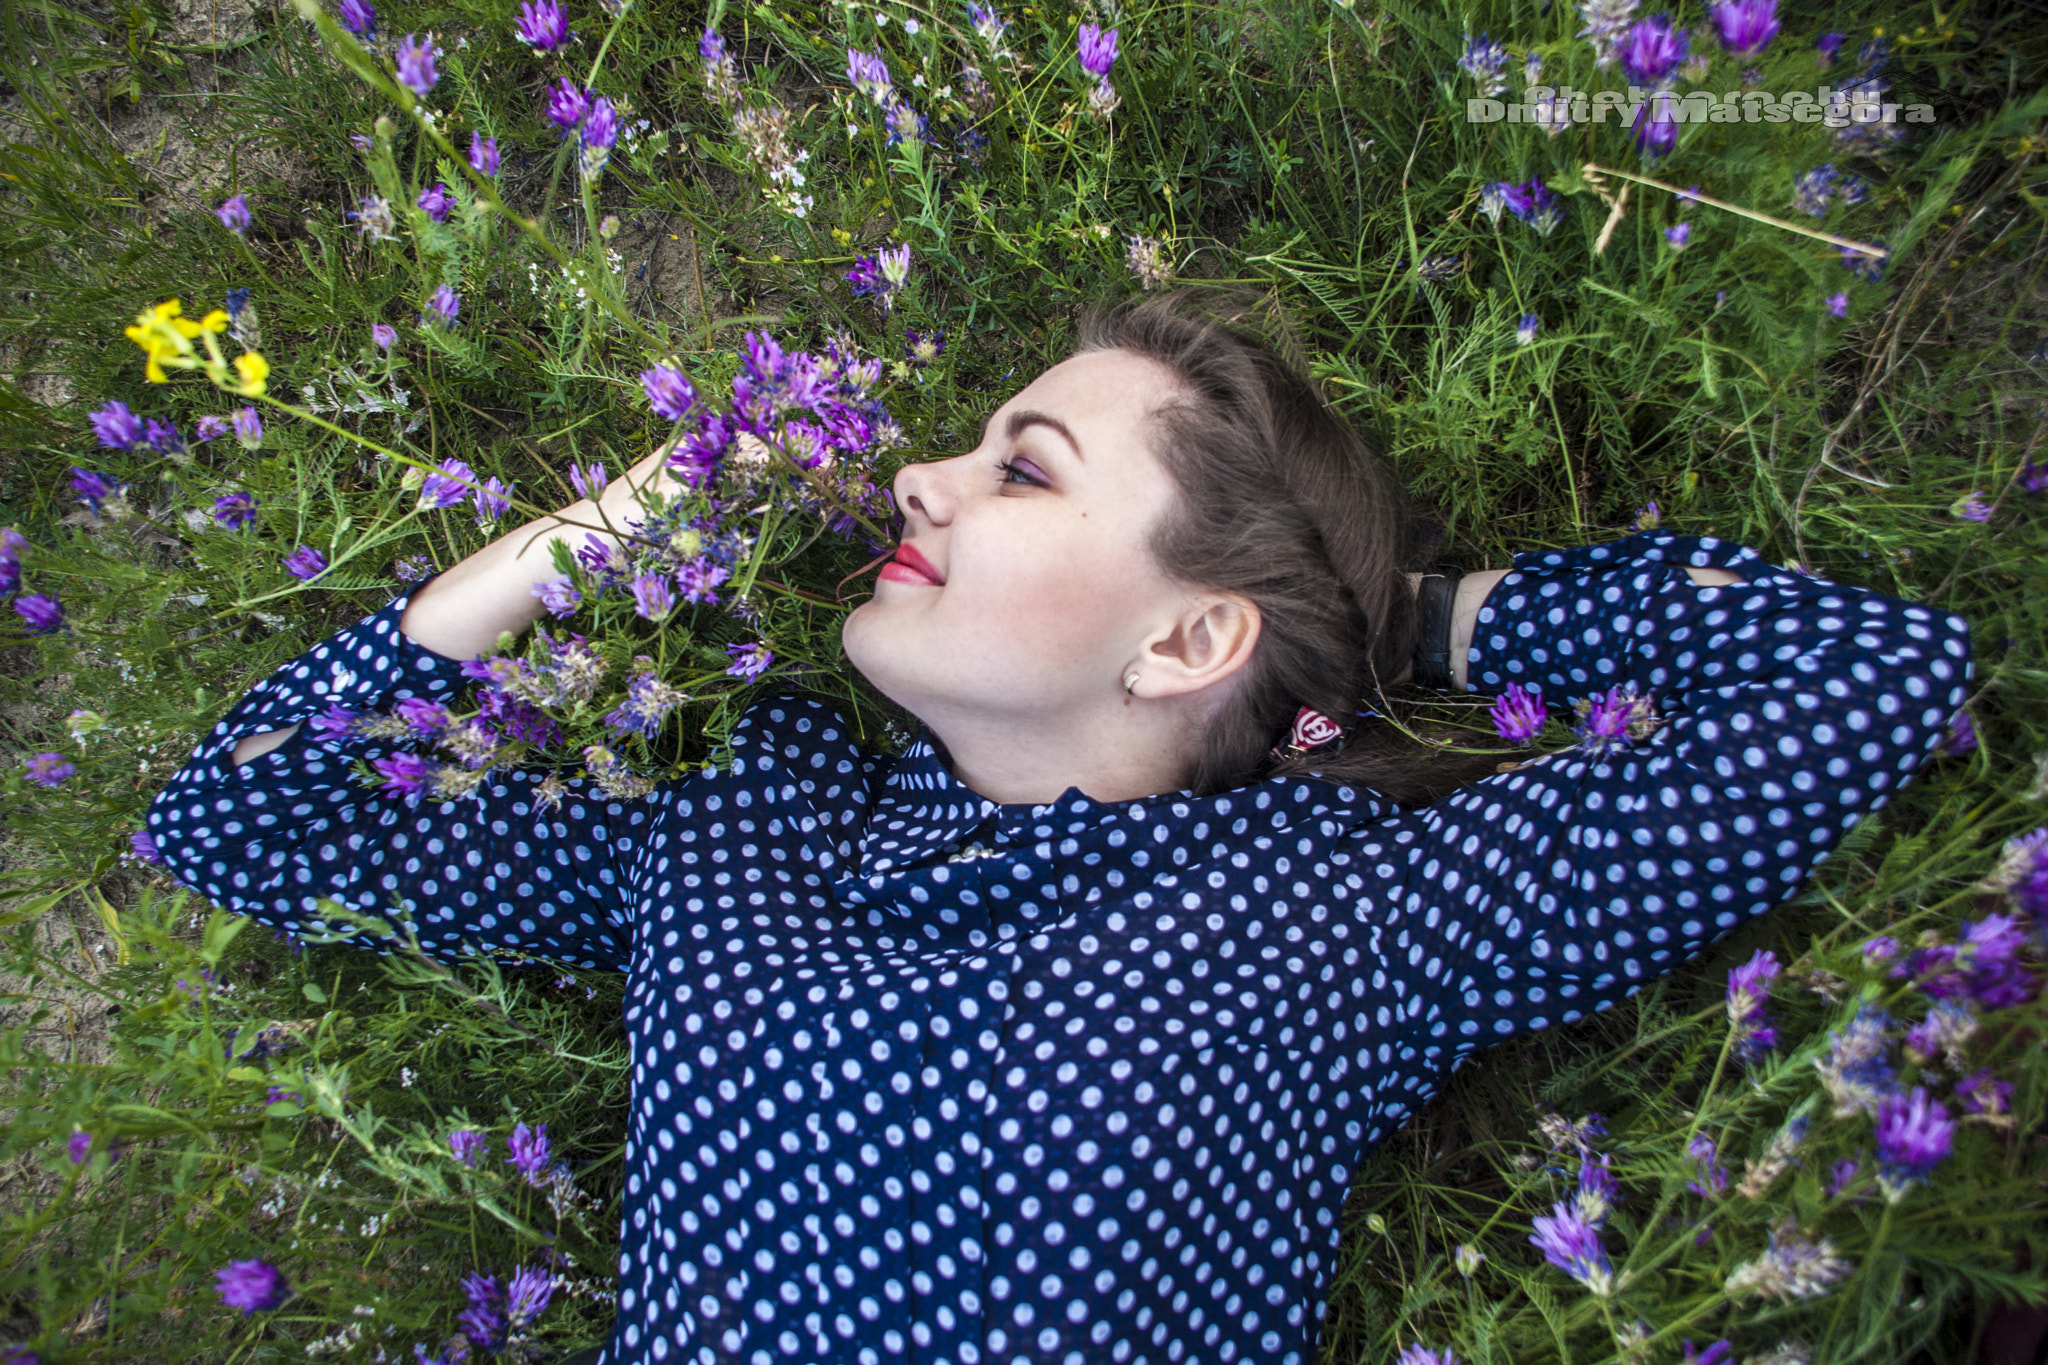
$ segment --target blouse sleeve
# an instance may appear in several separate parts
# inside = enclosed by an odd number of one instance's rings
[[[1575,747],[1472,784],[1432,806],[1352,829],[1350,851],[1384,904],[1383,958],[1418,1046],[1448,1061],[1509,1035],[1602,1010],[1795,892],[1843,833],[1883,805],[1941,740],[1971,677],[1969,629],[1957,616],[1771,567],[1752,550],[1704,538],[1650,532],[1605,545],[1521,555],[1480,611],[1469,658],[1472,690],[1500,694],[1512,682],[1537,691],[1552,709],[1625,683],[1651,697],[1664,724],[1646,739],[1597,755]],[[1744,581],[1721,588],[1695,585],[1684,566],[1728,568]]]
[[[363,913],[411,922],[421,948],[445,960],[476,951],[509,950],[583,966],[623,969],[630,947],[629,890],[619,872],[658,801],[623,804],[587,796],[583,780],[571,782],[553,810],[531,797],[538,772],[500,770],[461,800],[408,797],[377,792],[353,776],[352,761],[382,756],[388,746],[358,738],[327,739],[305,726],[284,744],[238,767],[231,754],[240,738],[306,721],[336,704],[355,712],[384,709],[406,697],[450,699],[467,681],[460,662],[431,652],[399,631],[409,593],[283,665],[235,704],[150,804],[145,822],[165,865],[177,879],[220,905],[278,930],[326,933],[319,902],[330,898]],[[387,954],[388,939],[360,932],[346,940]]]

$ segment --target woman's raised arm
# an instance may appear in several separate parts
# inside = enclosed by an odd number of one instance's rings
[[[463,800],[408,799],[367,789],[350,773],[352,759],[380,756],[385,745],[305,733],[305,723],[335,704],[354,712],[381,710],[406,697],[446,699],[466,685],[461,661],[476,658],[505,631],[522,632],[544,612],[531,589],[555,575],[548,543],[555,535],[581,540],[600,520],[598,504],[587,500],[507,533],[449,570],[287,663],[241,698],[156,797],[147,814],[147,826],[166,865],[182,883],[273,928],[326,932],[319,904],[326,897],[370,915],[408,909],[423,949],[447,956],[469,949],[510,949],[593,967],[623,967],[630,943],[626,858],[659,808],[658,799],[621,804],[572,782],[552,809],[532,796],[540,772],[501,771]],[[615,528],[640,515],[628,485],[659,473],[652,455],[605,491],[602,511]],[[362,934],[350,941],[388,953],[389,942]]]
[[[1882,806],[1941,740],[1970,678],[1969,629],[1959,618],[1862,589],[1835,585],[1767,565],[1754,551],[1709,539],[1648,532],[1606,545],[1521,556],[1476,614],[1469,661],[1474,691],[1500,693],[1512,682],[1538,691],[1551,707],[1625,686],[1648,698],[1660,723],[1654,734],[1598,752],[1588,746],[1545,756],[1467,787],[1431,807],[1356,827],[1343,845],[1379,906],[1375,929],[1402,950],[1396,991],[1421,1049],[1447,1059],[1524,1029],[1571,1021],[1614,1002],[1796,892],[1844,831]],[[1739,583],[1701,586],[1691,570],[1721,570]]]

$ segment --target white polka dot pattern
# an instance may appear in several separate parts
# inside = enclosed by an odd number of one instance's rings
[[[899,762],[861,754],[838,714],[816,701],[777,696],[751,707],[735,733],[733,766],[670,784],[630,808],[570,796],[551,814],[529,808],[530,774],[509,776],[473,802],[407,807],[350,784],[333,746],[298,738],[235,773],[222,764],[237,738],[342,704],[361,708],[459,686],[459,669],[398,635],[404,597],[280,670],[234,709],[150,809],[149,828],[179,879],[270,926],[317,927],[314,900],[412,905],[435,952],[514,947],[629,973],[626,1024],[635,1054],[617,1322],[605,1361],[1026,1363],[1310,1360],[1349,1174],[1468,1054],[1500,1038],[1605,1008],[1792,892],[1843,830],[1879,807],[1939,740],[1971,672],[1964,623],[1912,605],[1772,569],[1748,549],[1652,532],[1598,548],[1521,556],[1482,612],[1470,658],[1475,690],[1537,686],[1552,703],[1627,681],[1655,694],[1667,725],[1628,753],[1548,756],[1412,813],[1321,778],[1277,778],[1221,794],[1096,803],[1073,787],[1048,805],[991,803],[951,778],[925,730]],[[1736,570],[1744,586],[1698,588],[1685,564]]]

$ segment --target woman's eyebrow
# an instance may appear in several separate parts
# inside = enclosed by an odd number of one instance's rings
[[[1063,436],[1073,449],[1077,459],[1085,464],[1085,457],[1074,434],[1062,420],[1051,414],[1036,410],[1018,410],[1008,418],[1005,425],[1006,438],[1013,440],[1026,428],[1033,425],[1041,425],[1049,427]],[[993,416],[991,413],[982,423],[982,440],[986,439],[988,428]]]

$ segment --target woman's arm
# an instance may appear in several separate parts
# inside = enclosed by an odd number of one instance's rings
[[[1651,533],[1577,550],[1518,556],[1515,571],[1490,587],[1468,644],[1472,689],[1498,694],[1512,681],[1537,691],[1551,708],[1621,686],[1649,699],[1660,724],[1651,735],[1600,753],[1579,745],[1468,786],[1433,806],[1355,827],[1342,846],[1378,907],[1373,930],[1404,949],[1398,977],[1423,1049],[1450,1058],[1509,1035],[1604,1008],[1796,892],[1843,832],[1883,806],[1938,743],[1966,693],[1971,655],[1966,623],[1936,610],[1774,568],[1750,550],[1709,539]],[[1694,570],[1719,570],[1734,582],[1702,586]]]
[[[645,515],[633,499],[633,490],[652,478],[662,494],[672,493],[676,486],[657,450],[605,489],[601,500],[585,499],[509,531],[413,592],[399,626],[407,638],[446,659],[467,660],[481,657],[505,631],[519,636],[546,611],[532,589],[556,577],[551,544],[558,539],[580,548],[593,533],[606,543],[617,543],[620,537],[600,529],[607,524],[622,530]],[[239,766],[286,743],[300,728],[255,733],[238,741],[231,760]]]
[[[1469,657],[1475,624],[1489,594],[1513,570],[1493,569],[1467,574],[1460,579],[1454,603],[1450,645],[1451,669],[1458,690],[1468,690]],[[1724,586],[1741,581],[1733,572],[1721,569],[1687,567],[1687,572],[1695,584],[1706,586]]]
[[[522,632],[544,612],[532,587],[554,576],[549,540],[591,534],[571,521],[601,526],[599,503],[585,500],[500,537],[462,563],[278,669],[236,704],[153,801],[146,820],[166,865],[180,881],[227,907],[279,928],[322,931],[320,901],[329,898],[369,914],[400,906],[414,915],[423,948],[453,953],[465,946],[510,948],[594,966],[622,966],[631,931],[620,857],[655,811],[655,801],[623,806],[569,783],[560,802],[546,807],[532,794],[539,772],[500,770],[463,800],[408,799],[370,790],[352,777],[350,759],[381,756],[384,747],[357,739],[316,739],[300,734],[306,721],[335,705],[354,712],[380,710],[405,697],[449,698],[468,682],[460,661],[476,658],[505,631]],[[605,491],[601,510],[615,528],[641,516],[630,485],[654,477],[665,492],[669,477],[652,455]],[[387,950],[377,939],[360,936],[362,946]]]

